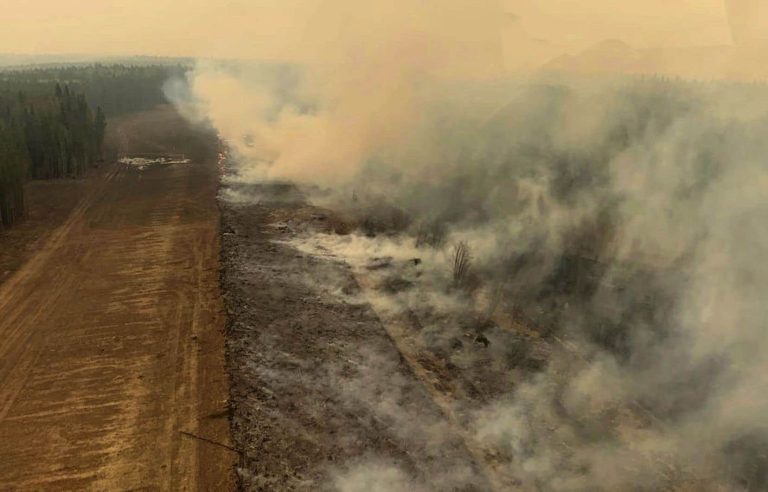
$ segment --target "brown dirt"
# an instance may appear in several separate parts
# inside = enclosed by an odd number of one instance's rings
[[[92,170],[85,179],[42,180],[29,182],[25,187],[25,198],[27,206],[27,216],[11,229],[0,232],[0,283],[7,279],[40,249],[51,232],[61,225],[94,184],[102,179],[106,168]]]
[[[25,262],[0,285],[0,480],[3,489],[190,490],[224,490],[232,488],[231,468],[237,456],[228,448],[227,387],[223,357],[223,317],[218,287],[218,213],[215,200],[218,183],[215,139],[190,128],[167,107],[112,122],[112,140],[122,152],[185,152],[195,158],[191,164],[138,169],[112,164],[77,185],[83,196],[62,224],[46,235],[41,232]]]

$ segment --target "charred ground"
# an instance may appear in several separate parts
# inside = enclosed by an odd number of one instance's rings
[[[346,475],[349,465],[373,460],[384,474],[390,466],[401,467],[423,482],[454,483],[458,490],[485,490],[488,482],[463,441],[460,429],[451,426],[400,351],[365,298],[349,265],[303,253],[286,243],[300,231],[346,231],[348,225],[328,211],[309,205],[293,185],[262,185],[237,187],[237,191],[259,199],[239,203],[223,200],[223,283],[230,322],[227,334],[228,367],[231,375],[234,441],[244,454],[238,471],[243,486],[250,490],[310,490],[347,486],[355,490],[377,481],[376,474],[358,479]]]

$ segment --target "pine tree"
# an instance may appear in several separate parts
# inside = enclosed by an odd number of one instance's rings
[[[103,144],[106,133],[106,128],[107,124],[106,117],[100,105],[97,108],[94,124],[94,136],[96,152],[99,159],[103,158]]]

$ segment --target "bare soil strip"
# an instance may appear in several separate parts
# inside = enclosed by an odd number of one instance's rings
[[[218,179],[215,159],[195,159],[191,164],[151,167],[141,170],[115,165],[96,183],[66,221],[25,264],[0,287],[0,489],[193,490],[226,490],[232,486],[230,469],[237,456],[228,448],[227,382],[223,367],[223,318],[218,287],[218,213],[215,200]],[[154,135],[153,146],[160,148],[171,132],[196,138],[173,112],[162,110],[132,117],[127,125],[120,126],[125,142],[130,142],[136,127]]]
[[[44,246],[50,234],[64,223],[89,191],[95,186],[95,182],[104,179],[104,173],[109,172],[111,168],[92,169],[86,178],[80,179],[38,180],[25,184],[25,198],[27,213],[23,220],[10,229],[0,231],[0,283],[8,279]]]

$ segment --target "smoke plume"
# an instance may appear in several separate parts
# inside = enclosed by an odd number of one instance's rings
[[[330,1],[307,28],[302,64],[200,64],[184,85],[169,86],[169,92],[189,117],[210,122],[234,150],[240,165],[237,179],[248,181],[283,179],[323,188],[323,202],[352,214],[367,210],[395,209],[409,218],[398,231],[416,237],[423,231],[445,229],[445,244],[469,244],[474,275],[501,293],[501,309],[523,314],[555,348],[545,369],[532,372],[513,389],[472,413],[470,428],[480,444],[502,452],[502,466],[527,489],[557,490],[764,489],[768,484],[768,351],[768,308],[763,298],[768,290],[768,179],[764,162],[768,153],[768,88],[759,84],[681,82],[650,77],[626,79],[508,77],[503,74],[498,22],[506,18],[492,3],[457,0],[401,5],[376,0],[369,9],[355,9],[346,2]],[[387,463],[366,462],[336,480],[342,491],[385,479],[404,489],[408,477]],[[435,271],[416,280],[424,291],[446,292],[436,273],[446,262],[436,260],[424,267]],[[406,300],[413,310],[430,302],[437,311],[454,311],[434,295]],[[398,243],[381,236],[370,242],[370,255]]]
[[[209,119],[240,155],[256,166],[263,175],[306,182],[336,182],[350,178],[374,152],[384,150],[405,139],[419,124],[423,108],[434,87],[467,77],[479,80],[499,76],[504,68],[499,23],[505,16],[491,1],[452,0],[448,2],[433,0],[409,4],[374,1],[361,8],[346,0],[324,2],[309,23],[295,59],[306,60],[298,73],[285,66],[200,66],[190,77],[191,89],[197,99],[193,110]]]

